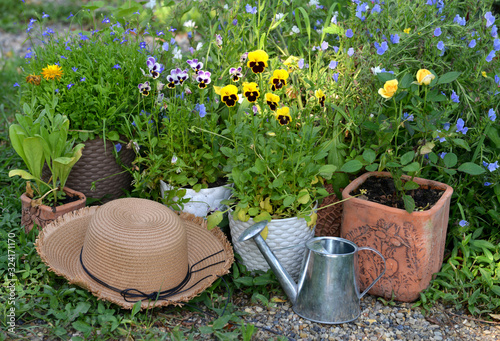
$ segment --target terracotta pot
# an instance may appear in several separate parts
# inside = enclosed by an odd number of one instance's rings
[[[84,194],[71,189],[65,186],[64,191],[70,197],[77,196],[79,199],[75,201],[62,205],[56,207],[55,209],[50,206],[42,205],[35,207],[31,206],[32,199],[28,197],[25,192],[21,195],[22,209],[21,224],[25,226],[26,233],[30,233],[35,223],[39,229],[44,227],[48,224],[64,214],[84,207],[86,203],[86,198]]]
[[[439,182],[418,178],[412,179],[423,188],[442,189],[444,193],[435,205],[426,211],[409,213],[403,209],[394,208],[355,197],[351,197],[350,193],[361,186],[370,177],[391,177],[389,172],[369,172],[356,179],[346,187],[342,193],[344,199],[351,198],[343,203],[343,212],[341,230],[341,237],[352,241],[359,246],[366,246],[371,247],[381,252],[387,261],[387,270],[385,274],[373,287],[368,293],[390,300],[393,296],[396,301],[411,302],[417,299],[420,293],[428,287],[433,275],[441,269],[443,258],[449,214],[450,201],[453,190],[450,186]],[[365,287],[375,279],[382,269],[382,265],[374,263],[373,259],[369,259],[370,255],[360,254],[360,285]]]
[[[122,144],[122,150],[118,153],[119,159],[118,161],[114,154],[114,144],[111,140],[106,140],[106,149],[104,146],[104,140],[99,138],[83,142],[85,145],[81,158],[73,167],[66,183],[66,186],[82,193],[89,198],[102,199],[103,203],[116,199],[123,195],[125,190],[130,190],[132,179],[131,173],[125,170],[122,166],[130,167],[135,157],[134,151]],[[50,170],[45,166],[44,173],[44,177],[48,179],[50,176]],[[93,181],[95,184],[95,189],[91,189]]]

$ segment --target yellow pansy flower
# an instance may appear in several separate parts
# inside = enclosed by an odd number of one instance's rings
[[[319,99],[318,100],[321,106],[324,107],[325,103],[326,96],[325,95],[321,89],[319,89],[315,91],[315,97]]]
[[[253,72],[257,74],[262,73],[268,65],[267,63],[268,59],[268,55],[265,51],[261,50],[257,50],[248,53],[248,57],[247,66],[252,69]]]
[[[290,111],[289,107],[282,107],[277,110],[275,116],[278,121],[280,124],[281,125],[285,125],[289,124],[292,120],[292,118],[289,112],[291,112]]]
[[[269,82],[271,85],[272,92],[280,89],[287,85],[286,80],[288,79],[289,75],[290,74],[286,71],[288,70],[281,69],[277,69],[279,70],[274,70],[273,75],[271,78]]]
[[[250,102],[255,102],[260,96],[257,83],[253,82],[248,83],[247,82],[243,83],[243,94],[247,99]]]
[[[228,85],[220,89],[220,93],[221,99],[228,107],[233,107],[239,99],[238,94],[238,89],[236,86],[232,85]]]
[[[266,93],[265,98],[266,102],[270,108],[270,110],[275,111],[277,110],[277,107],[280,100],[280,97],[274,94],[270,93]]]

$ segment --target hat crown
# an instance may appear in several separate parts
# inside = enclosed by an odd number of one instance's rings
[[[144,199],[130,198],[125,198],[112,201],[101,206],[92,217],[84,241],[82,255],[82,261],[89,273],[110,286],[120,290],[135,289],[147,294],[173,288],[180,284],[187,275],[189,266],[186,230],[177,214],[167,207],[160,203]]]

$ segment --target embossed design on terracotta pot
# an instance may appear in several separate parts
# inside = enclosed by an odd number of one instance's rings
[[[342,194],[344,199],[351,198],[343,203],[343,212],[341,230],[341,237],[352,241],[359,246],[371,247],[380,251],[387,260],[387,270],[384,276],[372,288],[368,293],[390,299],[394,296],[394,300],[409,302],[416,300],[421,292],[427,288],[432,278],[433,274],[439,271],[442,265],[449,214],[450,201],[453,189],[444,183],[418,178],[412,179],[423,188],[431,188],[443,190],[442,196],[429,210],[409,213],[402,209],[395,208],[351,196],[350,193],[358,188],[370,177],[391,177],[389,172],[369,172],[356,179],[344,189]],[[382,265],[375,263],[365,255],[360,255],[361,270],[360,277],[361,287],[365,287],[375,279],[382,269]]]

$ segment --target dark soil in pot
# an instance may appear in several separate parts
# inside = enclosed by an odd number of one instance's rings
[[[378,203],[388,206],[403,209],[405,208],[404,203],[401,197],[398,197],[396,189],[392,178],[371,176],[362,185],[349,194],[354,195],[359,195],[359,198]],[[441,197],[444,192],[443,189],[425,187],[421,187],[415,190],[406,191],[406,193],[414,199],[416,210],[420,211],[430,209]],[[361,190],[366,190],[366,194],[361,194]]]

